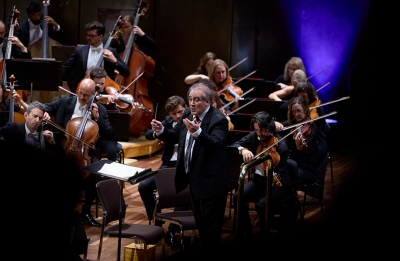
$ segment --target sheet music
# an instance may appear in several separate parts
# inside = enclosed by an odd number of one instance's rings
[[[145,170],[146,169],[134,167],[127,165],[119,163],[114,162],[110,164],[104,164],[103,167],[97,172],[107,175],[121,178],[126,180],[140,172]]]

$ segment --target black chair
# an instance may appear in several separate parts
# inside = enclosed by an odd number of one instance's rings
[[[231,189],[228,194],[229,199],[228,201],[229,207],[229,211],[228,218],[230,219],[232,215],[232,208],[233,210],[233,218],[232,229],[228,229],[224,228],[224,231],[233,232],[234,232],[234,228],[236,227],[236,208],[235,204],[233,200],[233,197],[238,188],[238,184],[240,172],[241,170],[241,166],[243,162],[243,156],[239,154],[239,152],[237,148],[233,146],[227,146],[227,149],[229,161],[229,169],[230,177]]]
[[[135,224],[125,223],[122,219],[122,224],[121,235],[119,235],[119,223],[108,225],[109,223],[120,219],[120,215],[124,218],[126,211],[127,205],[122,195],[122,191],[119,182],[114,179],[107,179],[97,183],[96,187],[103,211],[103,218],[101,230],[97,260],[100,260],[104,235],[105,236],[127,238],[139,238],[144,246],[144,256],[147,261],[147,252],[149,244],[156,244],[162,240],[162,245],[163,257],[165,257],[165,243],[164,241],[165,233],[162,227],[140,224]]]
[[[154,225],[156,220],[165,221],[176,224],[180,227],[181,247],[182,253],[184,250],[184,231],[192,230],[190,247],[191,246],[192,248],[197,227],[192,209],[189,186],[184,190],[176,194],[174,180],[175,178],[176,168],[160,168],[155,176],[157,190],[155,198],[156,200],[156,205],[154,211]],[[175,211],[165,211],[168,209],[176,207],[189,210]],[[157,208],[162,212],[156,212]]]
[[[304,196],[302,206],[302,212],[301,216],[302,220],[304,219],[306,211],[307,201],[307,197],[311,197],[311,199],[307,205],[311,204],[314,198],[319,200],[322,220],[324,218],[323,209],[324,189],[326,173],[328,164],[330,160],[330,158],[329,153],[328,153],[318,166],[316,176],[316,180],[302,184],[298,190],[303,192]]]

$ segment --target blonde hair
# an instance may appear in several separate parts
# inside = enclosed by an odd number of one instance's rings
[[[288,69],[290,65],[291,65],[297,68],[295,69],[300,69],[304,71],[305,74],[306,72],[302,59],[299,57],[293,57],[289,59],[289,60],[286,64],[284,70],[284,80],[287,81],[291,81],[291,80],[288,73]]]
[[[229,78],[230,76],[229,72],[229,68],[227,64],[222,60],[220,59],[216,59],[210,66],[208,74],[209,79],[215,82],[214,73],[215,68],[218,66],[224,66],[226,69],[226,78]]]
[[[292,82],[294,86],[298,83],[301,82],[305,82],[307,81],[307,77],[304,71],[300,69],[298,69],[294,71],[292,77],[291,82]]]

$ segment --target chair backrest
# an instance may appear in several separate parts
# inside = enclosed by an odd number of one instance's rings
[[[319,165],[317,169],[317,180],[313,185],[309,186],[308,187],[305,192],[308,196],[312,196],[315,198],[319,199],[323,199],[324,188],[326,172],[328,163],[329,163],[329,154],[326,154],[326,155],[322,161]]]
[[[298,173],[298,167],[297,162],[291,159],[287,159],[287,166],[288,174],[290,178],[291,183],[292,183],[297,179]]]
[[[158,200],[158,209],[177,207],[191,207],[191,200],[189,186],[184,190],[176,194],[175,183],[174,181],[175,179],[176,168],[160,168],[155,176],[155,180],[157,188]]]
[[[231,181],[238,181],[239,179],[240,174],[241,170],[241,166],[243,162],[243,156],[239,154],[239,152],[237,148],[233,146],[227,146],[227,150],[229,161],[229,169],[230,177]]]
[[[127,206],[123,197],[121,187],[116,179],[109,179],[98,182],[96,185],[98,196],[100,200],[104,215],[105,223],[106,224],[113,221],[118,220],[121,212],[125,214],[125,211]]]

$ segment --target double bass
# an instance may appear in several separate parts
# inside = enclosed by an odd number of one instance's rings
[[[155,65],[154,59],[146,55],[136,47],[134,43],[135,39],[135,35],[132,27],[129,38],[124,51],[120,55],[122,59],[128,66],[130,70],[130,74],[127,78],[120,75],[116,75],[116,81],[119,85],[128,86],[127,92],[132,95],[135,102],[143,105],[147,110],[137,107],[133,109],[129,112],[131,116],[130,120],[129,129],[129,134],[138,134],[147,129],[154,115],[154,107],[153,102],[148,93],[148,79],[153,76]],[[140,18],[146,14],[149,6],[149,1],[141,0],[138,9],[137,9],[133,26],[137,26]]]

